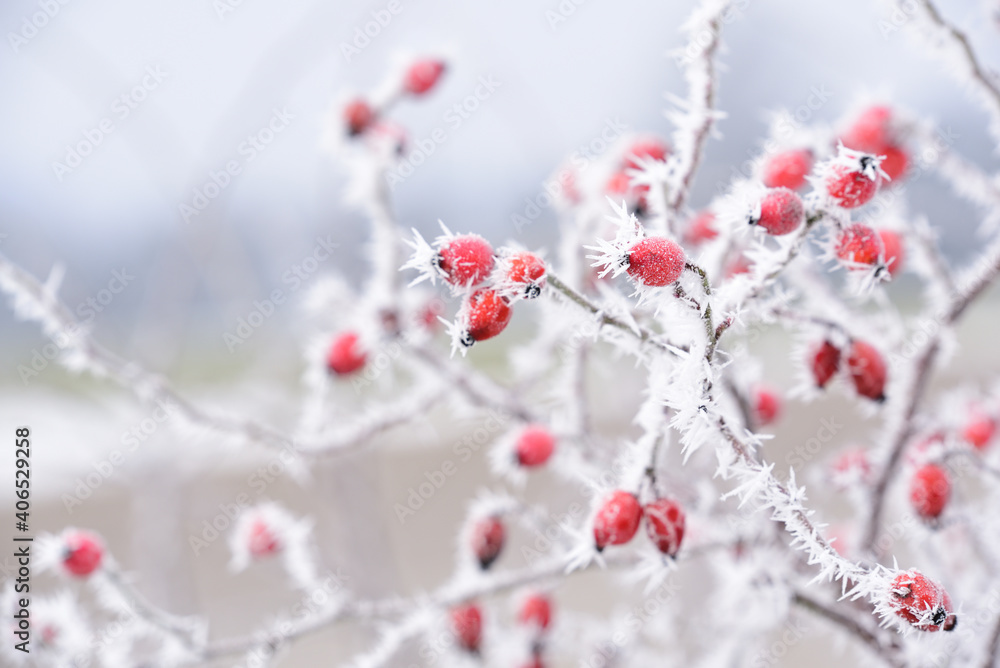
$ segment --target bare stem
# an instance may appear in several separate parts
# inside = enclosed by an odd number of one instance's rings
[[[889,649],[879,636],[852,617],[807,595],[800,591],[795,591],[792,599],[794,603],[835,624],[866,645],[878,656],[890,665],[899,668],[905,668],[906,664],[895,652]]]

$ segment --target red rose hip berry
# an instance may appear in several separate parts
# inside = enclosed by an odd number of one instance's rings
[[[636,282],[649,287],[661,287],[674,283],[681,275],[685,266],[685,255],[680,246],[671,240],[661,237],[650,237],[641,240],[631,247],[628,252],[626,260],[628,264],[627,272]]]
[[[909,160],[908,153],[901,147],[890,145],[881,148],[873,152],[882,157],[882,161],[880,166],[883,172],[893,181],[897,181],[904,176],[908,168]]]
[[[902,270],[905,253],[902,239],[899,233],[892,230],[883,229],[878,231],[879,236],[884,250],[884,262],[891,276],[895,277]]]
[[[404,87],[407,92],[416,95],[423,95],[434,87],[446,69],[446,65],[443,61],[435,59],[421,59],[411,65],[404,76]]]
[[[968,419],[962,431],[962,436],[964,440],[974,446],[977,450],[981,450],[985,449],[993,438],[996,432],[997,425],[994,419],[987,415],[977,413],[973,413]]]
[[[263,558],[277,553],[281,548],[281,544],[270,526],[262,519],[259,518],[254,520],[249,529],[247,537],[247,549],[251,556],[255,558]]]
[[[471,234],[452,237],[439,248],[436,263],[448,283],[461,287],[476,285],[484,281],[494,268],[494,253],[490,244],[484,239],[478,235]]]
[[[629,542],[637,531],[642,515],[642,508],[634,495],[626,491],[616,490],[604,498],[594,518],[593,531],[597,550],[601,551],[608,545],[620,545]]]
[[[890,603],[898,616],[919,630],[930,632],[945,631],[953,631],[957,625],[957,618],[950,597],[942,587],[915,569],[911,569],[896,576],[891,584]]]
[[[343,112],[343,118],[350,136],[356,136],[364,132],[371,127],[376,118],[376,113],[368,103],[362,99],[354,99],[345,106]]]
[[[515,443],[515,449],[518,462],[522,467],[533,467],[540,466],[547,462],[553,453],[555,445],[555,439],[551,433],[546,427],[539,425],[530,425],[522,430]]]
[[[63,540],[62,565],[71,575],[78,577],[87,577],[96,571],[101,565],[104,554],[104,548],[101,540],[97,535],[87,531],[75,530],[66,534]]]
[[[828,169],[825,179],[825,185],[828,195],[838,205],[846,209],[851,209],[859,207],[871,200],[877,191],[881,181],[877,159],[872,156],[864,155],[858,160],[856,165],[852,166],[841,163],[835,163]]]
[[[695,245],[715,239],[718,235],[718,231],[715,227],[715,214],[707,210],[701,212],[691,221],[686,230],[684,236],[684,241],[690,244]]]
[[[806,182],[806,178],[812,170],[813,162],[813,153],[806,149],[795,149],[779,153],[771,157],[764,165],[762,179],[765,186],[769,188],[777,188],[782,187],[794,190],[801,188]]]
[[[358,334],[352,331],[348,331],[336,335],[332,342],[327,355],[327,367],[330,372],[339,375],[347,375],[357,372],[365,365],[367,356],[364,350],[360,347]]]
[[[881,238],[877,232],[867,225],[860,223],[853,223],[845,228],[841,233],[836,248],[837,257],[847,263],[849,268],[861,268],[857,265],[874,266],[880,262],[884,254],[884,249]]]
[[[775,188],[768,191],[759,202],[760,209],[749,217],[749,224],[758,225],[770,234],[777,236],[788,234],[798,228],[805,219],[805,212],[801,198],[794,192],[787,188]]]
[[[885,397],[884,391],[886,382],[887,370],[881,354],[871,345],[863,341],[855,340],[851,346],[848,362],[848,368],[852,382],[858,395],[880,402],[884,401]]]
[[[758,426],[764,426],[774,423],[780,416],[782,409],[782,400],[779,394],[769,387],[762,386],[755,388],[753,395],[754,409],[754,413]]]
[[[479,654],[482,638],[482,612],[478,605],[470,603],[454,607],[450,613],[451,624],[452,630],[460,645],[464,650],[474,654]]]
[[[476,342],[492,338],[500,334],[506,327],[510,320],[512,313],[508,300],[492,289],[481,289],[470,295],[463,307],[462,319],[466,327],[461,335],[460,342],[467,347],[471,346]]]
[[[518,252],[505,259],[506,270],[504,278],[507,282],[522,286],[521,294],[528,299],[534,299],[540,295],[545,283],[546,266],[542,259],[530,252]]]
[[[859,447],[855,447],[847,450],[838,455],[831,464],[833,483],[840,488],[845,489],[855,484],[867,484],[871,478],[871,465],[866,449]]]
[[[934,464],[926,464],[918,469],[911,480],[909,493],[911,505],[920,517],[926,520],[932,520],[938,518],[943,511],[950,497],[951,487],[950,479],[944,469]]]
[[[663,141],[655,137],[647,137],[635,141],[627,150],[625,155],[624,162],[625,167],[630,168],[639,168],[639,160],[650,160],[663,161],[669,153],[669,146]]]
[[[882,105],[874,105],[862,111],[844,133],[840,141],[848,148],[871,153],[876,152],[879,148],[888,145],[892,139],[891,132],[892,111],[889,107]]]
[[[810,358],[810,370],[817,387],[823,389],[836,374],[839,369],[841,357],[841,350],[828,340],[824,340],[813,351]]]
[[[681,546],[685,531],[686,517],[681,505],[671,498],[661,498],[646,505],[643,512],[648,536],[660,552],[669,557],[675,557]]]
[[[505,527],[499,517],[489,516],[479,520],[474,524],[471,534],[471,548],[480,566],[484,570],[488,569],[500,555],[505,542]]]
[[[534,593],[527,596],[522,602],[518,612],[518,622],[524,625],[531,626],[540,631],[544,631],[548,629],[551,621],[552,609],[551,601],[546,595],[539,593]]]

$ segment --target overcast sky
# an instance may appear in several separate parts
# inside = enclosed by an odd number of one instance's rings
[[[684,94],[678,69],[666,52],[682,43],[678,29],[692,2],[621,0],[562,1],[573,14],[554,24],[559,0],[509,0],[503,4],[457,0],[397,0],[388,14],[389,3],[318,0],[174,0],[168,3],[131,0],[9,0],[0,6],[0,25],[7,37],[0,51],[0,73],[5,99],[0,108],[0,209],[3,253],[42,275],[58,260],[67,264],[66,299],[72,304],[108,284],[113,269],[125,267],[137,277],[107,317],[147,323],[170,317],[160,306],[193,299],[218,301],[220,320],[239,312],[309,250],[317,234],[332,234],[346,251],[336,263],[350,267],[349,249],[367,234],[364,220],[341,204],[343,176],[320,140],[331,102],[348,91],[370,89],[400,52],[448,51],[453,62],[441,88],[423,102],[402,104],[396,117],[419,139],[444,126],[448,138],[396,192],[401,222],[428,230],[439,217],[455,228],[479,231],[499,242],[515,235],[510,221],[560,161],[615,118],[637,130],[669,134],[664,93]],[[703,205],[763,136],[765,110],[802,105],[816,87],[830,91],[830,101],[815,113],[820,121],[834,122],[859,96],[880,94],[958,131],[957,149],[993,172],[999,167],[980,111],[940,63],[926,56],[904,30],[885,34],[886,6],[868,1],[739,0],[740,17],[725,28],[720,105],[729,115],[719,126],[724,141],[712,141],[693,201]],[[972,214],[928,178],[912,199],[947,230],[951,253],[972,247]],[[945,15],[969,31],[988,63],[1000,63],[1000,35],[985,2],[940,2]],[[202,214],[185,223],[178,207],[230,160],[239,160],[242,170]],[[500,83],[459,128],[448,127],[444,113],[474,91],[482,76]],[[392,18],[348,63],[344,48],[375,14]],[[54,165],[88,134],[101,143],[72,170]],[[242,142],[269,124],[282,129],[250,162]],[[521,240],[541,244],[553,239],[552,218],[546,214]],[[46,19],[35,16],[50,4],[59,9]]]

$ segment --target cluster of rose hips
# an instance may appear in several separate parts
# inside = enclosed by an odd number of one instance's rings
[[[858,395],[879,402],[885,401],[885,388],[887,380],[887,367],[881,354],[870,344],[862,340],[854,339],[849,342],[846,363],[847,371],[851,382]],[[808,364],[817,388],[824,389],[842,368],[843,351],[827,338],[813,346],[809,357]]]
[[[104,543],[98,535],[87,530],[69,529],[61,535],[59,561],[66,573],[75,577],[88,577],[100,569],[105,558],[105,550]],[[279,536],[281,531],[271,525],[264,516],[256,516],[247,524],[242,539],[250,556],[257,559],[265,558],[279,553],[284,546]]]
[[[643,506],[634,493],[622,490],[613,490],[602,499],[593,518],[593,533],[595,548],[600,552],[608,546],[622,545],[631,542],[644,518],[648,537],[662,554],[672,558],[678,554],[684,537],[686,517],[683,509],[677,501],[669,497],[661,497]]]
[[[525,468],[539,467],[548,462],[555,449],[556,439],[549,429],[543,425],[529,424],[520,429],[515,439],[512,454],[517,464]],[[469,539],[471,552],[482,569],[487,570],[498,558],[505,544],[506,530],[501,517],[495,514],[481,518],[473,524]]]
[[[813,150],[806,148],[789,148],[769,156],[762,165],[760,180],[766,188],[747,217],[747,222],[774,236],[788,235],[798,229],[806,218],[803,200],[797,192],[807,185],[811,177],[829,202],[843,209],[852,210],[870,202],[887,178],[896,182],[905,175],[908,158],[898,126],[887,106],[874,106],[863,111],[838,137],[840,147],[835,158],[817,166]],[[839,231],[834,250],[837,257],[850,269],[872,268],[887,271],[891,278],[902,270],[904,250],[901,235],[890,229],[875,229],[861,222],[852,222]],[[684,241],[693,246],[718,237],[715,214],[710,210],[702,210],[689,221],[684,233]],[[726,268],[726,278],[749,270],[749,264],[742,254],[732,260]]]
[[[909,459],[914,468],[909,487],[909,496],[912,508],[924,521],[935,522],[942,515],[951,497],[951,480],[947,470],[941,465],[931,460],[934,450],[943,447],[946,435],[942,432],[936,432],[919,441],[911,447]],[[969,413],[959,435],[962,440],[981,452],[990,445],[997,430],[996,419],[979,409],[973,409]]]
[[[402,134],[398,127],[382,120],[389,103],[384,103],[379,107],[365,97],[356,97],[343,106],[342,117],[347,133],[351,137],[360,137],[371,131],[398,137]],[[414,61],[406,68],[401,79],[398,83],[398,90],[388,101],[393,102],[401,93],[419,97],[432,90],[446,69],[445,61],[433,58],[422,58]]]
[[[481,568],[486,571],[496,561],[503,549],[506,538],[506,529],[499,515],[489,515],[474,522],[469,538],[471,551]],[[545,595],[537,592],[524,597],[518,613],[518,622],[533,629],[531,661],[525,668],[541,668],[545,634],[551,622],[551,600]],[[482,642],[483,614],[481,607],[476,602],[466,602],[451,609],[450,614],[451,627],[460,647],[471,653],[479,654]]]
[[[417,234],[413,243],[414,255],[403,267],[416,269],[422,274],[417,280],[429,279],[434,283],[438,278],[451,287],[453,292],[464,296],[453,329],[456,341],[465,347],[497,336],[506,328],[512,316],[513,303],[522,299],[530,300],[538,297],[546,284],[546,265],[540,256],[530,252],[503,248],[497,253],[485,239],[475,234],[454,235],[447,232],[429,245]]]
[[[911,508],[923,520],[932,524],[937,522],[946,508],[951,497],[952,483],[947,469],[936,461],[938,452],[944,447],[946,436],[941,430],[915,441],[909,448],[907,460],[912,472],[909,479],[908,495]],[[855,483],[867,484],[871,482],[872,467],[866,451],[862,448],[851,448],[838,455],[832,463],[833,480],[841,487],[847,487]],[[996,419],[979,409],[972,409],[958,433],[961,440],[980,452],[989,446],[997,432]]]
[[[521,600],[517,613],[517,622],[529,630],[532,636],[530,652],[532,658],[521,668],[543,668],[544,643],[552,621],[552,602],[548,595],[541,592],[530,592]],[[481,650],[483,635],[483,612],[481,606],[474,602],[466,602],[452,608],[449,614],[451,629],[461,648],[470,653],[478,655]]]

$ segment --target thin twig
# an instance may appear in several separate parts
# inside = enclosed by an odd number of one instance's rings
[[[794,603],[834,623],[869,647],[876,655],[890,665],[899,668],[905,668],[906,662],[894,652],[890,652],[885,643],[872,631],[850,616],[811,597],[800,591],[795,591],[792,599]]]
[[[951,39],[954,45],[958,47],[970,76],[993,106],[992,113],[995,129],[1000,131],[1000,86],[996,80],[981,64],[966,34],[944,19],[931,0],[918,0],[919,4],[925,9],[929,19]]]
[[[895,425],[889,425],[889,453],[872,489],[872,507],[863,536],[862,547],[877,556],[876,543],[884,511],[886,492],[902,458],[903,450],[913,432],[913,420],[922,401],[929,381],[929,377],[939,352],[942,333],[960,317],[975,299],[989,286],[1000,271],[1000,237],[981,254],[968,273],[958,283],[957,291],[950,301],[942,316],[936,319],[938,327],[928,338],[916,360],[908,383],[901,394],[903,406]]]

